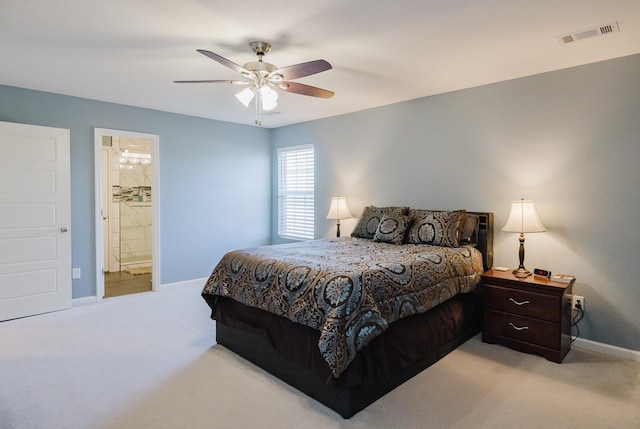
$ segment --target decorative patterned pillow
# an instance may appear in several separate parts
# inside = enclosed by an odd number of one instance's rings
[[[372,241],[381,242],[385,242],[395,244],[403,244],[407,230],[410,223],[410,218],[406,215],[384,215],[381,220],[378,226]]]
[[[410,210],[410,212],[412,224],[407,237],[407,243],[418,244],[428,244],[446,247],[459,247],[459,232],[465,216],[465,210],[450,211]]]
[[[384,215],[406,215],[408,211],[408,207],[385,207],[381,208],[373,206],[366,206],[351,235],[353,237],[372,239],[376,233],[379,223]]]

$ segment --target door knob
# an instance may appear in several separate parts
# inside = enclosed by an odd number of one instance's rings
[[[67,232],[68,230],[68,228],[66,227],[61,227],[60,230],[62,232]]]

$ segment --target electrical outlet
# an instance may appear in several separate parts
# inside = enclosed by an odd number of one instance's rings
[[[573,295],[572,298],[572,309],[578,309],[577,304],[580,303],[580,306],[583,311],[585,311],[585,301],[583,296],[575,295]]]
[[[72,279],[79,279],[81,276],[81,269],[79,268],[73,268],[72,271]]]

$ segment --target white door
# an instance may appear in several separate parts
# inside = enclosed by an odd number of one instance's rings
[[[70,182],[70,131],[64,129],[0,122],[0,321],[58,310],[70,308],[72,294],[71,281]]]

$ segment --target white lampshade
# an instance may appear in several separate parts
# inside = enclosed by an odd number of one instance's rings
[[[338,219],[336,220],[344,219],[348,219],[353,217],[350,211],[346,201],[345,197],[338,196],[332,198],[329,211],[326,218],[329,219]]]
[[[245,107],[248,107],[254,95],[255,91],[253,88],[246,88],[239,93],[235,95],[242,103]]]
[[[504,231],[508,232],[527,233],[542,232],[547,231],[541,223],[537,215],[534,203],[533,201],[521,199],[520,201],[513,201],[511,204],[511,209],[506,222],[502,229]]]
[[[260,94],[262,102],[262,108],[267,111],[271,110],[277,106],[277,103],[276,103],[278,96],[277,92],[268,86],[263,86],[260,90]]]

